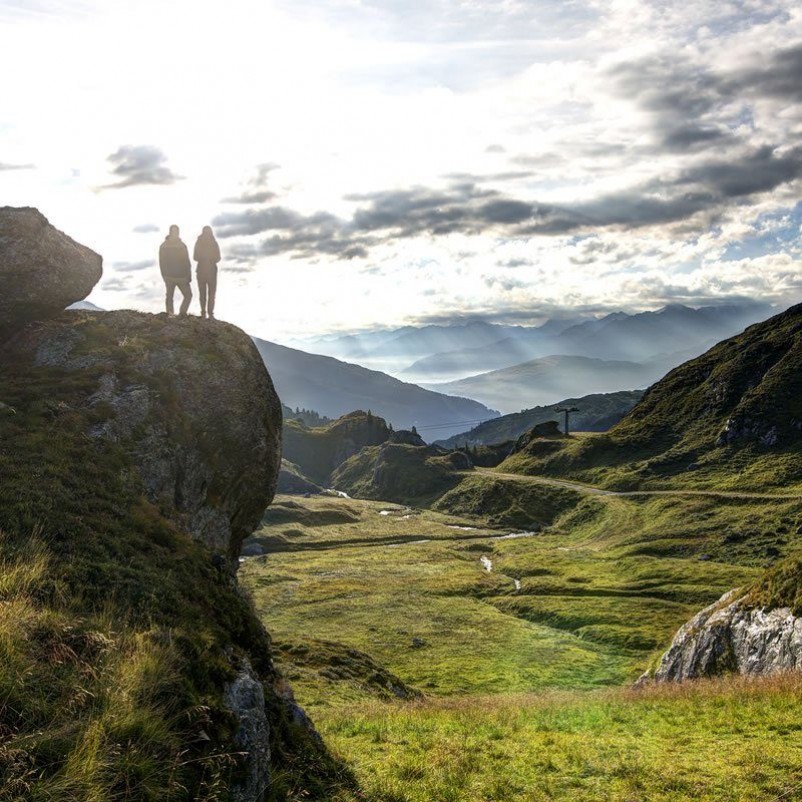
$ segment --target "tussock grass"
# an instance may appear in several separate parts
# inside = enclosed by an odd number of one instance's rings
[[[322,731],[330,743],[353,764],[369,797],[377,802],[422,802],[437,799],[465,802],[552,800],[595,802],[604,799],[612,802],[701,800],[705,802],[772,802],[778,798],[797,799],[802,791],[802,682],[797,675],[757,680],[735,678],[640,690],[460,697],[403,704],[365,703],[319,714]]]

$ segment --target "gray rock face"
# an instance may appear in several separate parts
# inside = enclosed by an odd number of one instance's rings
[[[42,214],[33,208],[1,207],[0,212],[0,336],[7,335],[26,322],[50,317],[59,313],[72,303],[84,299],[102,276],[102,257],[54,228]]]
[[[716,441],[716,445],[729,445],[743,441],[755,441],[762,445],[769,447],[777,444],[779,440],[777,426],[761,421],[754,420],[748,417],[734,416],[727,420],[723,429]]]
[[[234,738],[234,744],[244,755],[245,778],[231,790],[232,799],[236,802],[261,802],[270,782],[270,747],[269,743],[270,729],[265,706],[264,688],[247,660],[243,659],[242,665],[234,681],[228,684],[224,690],[224,704],[237,718],[238,728]]]
[[[642,680],[680,681],[732,672],[755,676],[802,669],[802,618],[795,617],[788,607],[769,610],[749,608],[737,591],[730,591],[717,602],[701,611],[680,629],[652,677],[644,676]]]
[[[87,436],[125,451],[138,470],[146,498],[212,551],[226,556],[234,566],[243,539],[253,531],[274,495],[281,456],[281,409],[272,382],[251,340],[235,326],[193,318],[171,318],[124,311],[103,313],[71,310],[53,319],[29,324],[3,345],[0,357],[16,359],[35,368],[63,372],[66,381],[80,379],[87,387],[83,410],[87,419]]]

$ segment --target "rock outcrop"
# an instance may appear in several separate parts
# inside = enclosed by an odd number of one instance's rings
[[[87,436],[119,445],[136,464],[148,499],[212,552],[228,556],[234,565],[243,539],[253,531],[274,494],[281,456],[281,410],[273,385],[252,342],[242,331],[226,323],[210,323],[194,317],[179,318],[125,311],[102,313],[74,311],[49,320],[30,324],[4,345],[1,356],[36,368],[60,372],[66,382],[75,376],[93,377],[77,405],[87,414]]]
[[[387,442],[398,444],[402,444],[416,446],[426,446],[425,442],[416,431],[406,430],[399,430],[391,433]]]
[[[235,745],[249,757],[245,767],[245,777],[232,789],[232,799],[236,802],[258,802],[263,799],[270,782],[270,728],[265,705],[264,687],[247,659],[244,659],[234,680],[226,685],[223,697],[224,704],[236,717],[238,725],[234,738]]]
[[[71,304],[85,298],[102,276],[102,258],[97,253],[78,243],[52,226],[40,212],[32,208],[1,207],[0,213],[0,337],[5,336],[25,322],[49,317],[59,313]]]
[[[100,257],[51,228],[37,211],[0,209],[0,529],[4,565],[37,566],[5,582],[2,600],[15,624],[3,631],[15,659],[5,667],[15,694],[12,704],[0,706],[0,733],[16,762],[0,767],[16,798],[111,797],[136,784],[140,797],[262,802],[274,777],[288,777],[295,788],[317,788],[319,798],[330,798],[344,777],[275,670],[269,637],[232,576],[243,539],[253,531],[274,495],[281,456],[281,407],[270,378],[250,338],[230,324],[130,312],[63,311],[64,306],[86,295],[100,276]]]
[[[784,607],[768,610],[749,606],[748,597],[737,591],[730,591],[717,602],[703,610],[682,626],[652,675],[644,675],[642,681],[674,682],[718,675],[731,672],[756,676],[802,669],[802,618],[795,616],[790,608]]]
[[[378,445],[387,441],[391,432],[385,420],[368,412],[356,410],[322,427],[309,427],[299,420],[285,421],[283,436],[284,457],[299,468],[303,474],[315,483],[325,486],[329,485],[332,472],[348,459],[356,454],[364,447]]]
[[[404,503],[427,498],[431,499],[447,491],[459,481],[461,473],[472,468],[471,460],[465,453],[457,451],[448,452],[436,446],[416,446],[387,442],[382,445],[364,448],[337,468],[332,475],[332,486],[355,497],[379,499]]]

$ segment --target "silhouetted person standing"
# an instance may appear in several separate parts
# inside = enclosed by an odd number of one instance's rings
[[[195,244],[193,257],[197,264],[197,278],[200,297],[201,317],[207,317],[207,310],[209,319],[214,319],[214,311],[216,294],[218,263],[221,258],[220,249],[210,226],[205,226]]]
[[[174,314],[174,295],[176,287],[181,291],[183,298],[179,312],[180,316],[185,316],[192,298],[191,285],[191,264],[188,253],[188,249],[179,236],[179,229],[177,225],[172,225],[166,238],[159,250],[159,265],[166,287],[166,310],[168,314]]]

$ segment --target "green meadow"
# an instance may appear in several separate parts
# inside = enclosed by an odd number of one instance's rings
[[[632,683],[658,658],[681,623],[728,590],[755,582],[769,563],[799,548],[802,501],[706,496],[598,496],[537,486],[530,479],[507,479],[507,493],[487,492],[503,480],[487,475],[469,475],[432,510],[334,497],[279,497],[251,542],[266,554],[244,560],[240,577],[275,641],[280,667],[330,746],[354,769],[368,798],[384,802],[542,800],[772,800],[802,781],[802,707],[797,704],[800,685],[791,679],[754,682],[727,680],[680,687],[632,691]],[[521,505],[537,525],[531,529],[499,523],[521,520]],[[484,495],[496,499],[494,508],[480,514]]]

